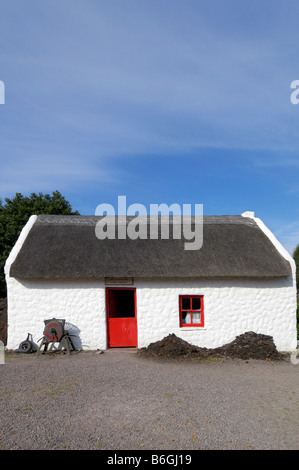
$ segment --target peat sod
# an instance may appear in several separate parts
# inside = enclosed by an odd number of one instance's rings
[[[150,344],[147,348],[142,348],[137,352],[141,355],[146,356],[166,358],[197,358],[206,359],[214,357],[217,358],[226,357],[246,360],[250,359],[271,360],[277,361],[285,359],[285,355],[277,351],[275,344],[271,336],[260,334],[253,332],[247,332],[239,336],[233,341],[221,347],[211,349],[199,347],[192,345],[173,334],[171,334],[161,340]]]

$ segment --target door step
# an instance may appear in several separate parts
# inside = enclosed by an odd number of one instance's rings
[[[109,348],[103,352],[108,353],[115,353],[119,352],[128,353],[137,353],[138,348],[134,347],[116,347],[112,348]]]

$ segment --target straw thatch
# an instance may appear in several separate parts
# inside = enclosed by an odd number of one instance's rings
[[[100,218],[95,216],[56,216],[40,215],[31,229],[21,249],[11,267],[10,272],[11,277],[27,279],[82,279],[91,278],[96,279],[108,277],[163,278],[270,278],[291,276],[291,268],[289,262],[281,256],[270,240],[261,230],[253,219],[241,216],[205,216],[203,227],[203,245],[201,249],[188,251],[184,249],[184,238],[164,240],[138,239],[112,239],[99,240],[95,234],[95,227]]]

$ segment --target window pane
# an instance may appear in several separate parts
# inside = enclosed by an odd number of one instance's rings
[[[190,324],[191,322],[191,313],[189,312],[182,312],[182,323],[185,324]]]
[[[201,308],[201,298],[193,298],[192,301],[192,309],[195,310],[200,310]]]
[[[182,309],[185,310],[189,310],[191,308],[190,303],[190,298],[182,298]]]
[[[192,323],[201,323],[201,313],[199,312],[193,312],[192,315]]]

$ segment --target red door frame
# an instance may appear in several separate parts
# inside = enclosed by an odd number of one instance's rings
[[[138,340],[137,333],[137,311],[136,292],[136,288],[128,287],[106,287],[106,310],[107,332],[107,343],[108,347],[137,347]],[[109,302],[109,295],[111,291],[115,291],[118,290],[130,290],[134,292],[134,317],[110,318],[109,313],[110,309]]]

